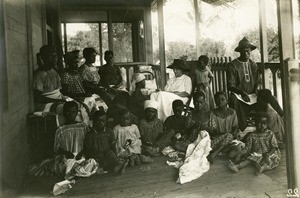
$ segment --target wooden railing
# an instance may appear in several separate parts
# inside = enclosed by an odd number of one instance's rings
[[[212,57],[214,58],[210,58],[210,66],[211,70],[214,75],[213,82],[212,80],[211,86],[213,94],[214,94],[219,91],[222,91],[228,94],[227,81],[226,70],[227,72],[227,64],[233,59],[230,57]],[[130,85],[130,81],[132,74],[132,72],[138,72],[138,69],[140,65],[147,65],[152,66],[153,71],[153,75],[155,76],[157,83],[157,85],[160,85],[161,76],[160,69],[160,65],[147,64],[146,62],[133,62],[129,63],[117,63],[115,64],[126,69],[126,77],[127,87],[128,89]],[[277,82],[278,76],[278,72],[280,68],[280,63],[264,63],[264,72],[268,70],[269,68],[272,73],[272,83],[273,87],[271,91],[273,92],[274,96],[278,97]],[[186,62],[187,66],[188,67],[192,70],[196,68],[198,64],[198,62],[193,60],[192,61],[188,61]],[[258,62],[258,64],[257,62],[259,68],[263,68],[262,64]],[[132,67],[134,71],[130,72],[130,70]],[[265,86],[263,83],[263,88],[265,88]]]

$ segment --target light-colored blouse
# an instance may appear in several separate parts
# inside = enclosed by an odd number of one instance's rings
[[[188,92],[186,93],[191,94],[192,88],[192,82],[190,77],[184,74],[183,75],[179,77],[175,77],[171,78],[168,80],[166,85],[164,89],[166,91],[175,92],[173,91],[182,92]]]

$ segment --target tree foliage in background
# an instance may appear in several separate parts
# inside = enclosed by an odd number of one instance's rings
[[[267,36],[268,54],[268,62],[279,62],[279,56],[280,58],[279,49],[279,40],[277,31],[272,28],[267,28]],[[260,41],[259,34],[257,29],[255,29],[245,34],[246,37],[256,46],[257,46],[258,50],[260,50]]]
[[[112,29],[113,39],[113,45],[115,57],[115,61],[120,62],[128,62],[132,61],[132,47],[131,42],[132,44],[131,29],[131,24],[127,23],[113,23]],[[70,51],[77,49],[82,51],[85,47],[94,47],[99,52],[99,25],[96,23],[89,23],[88,25],[91,31],[78,31],[75,36],[67,36],[67,50]],[[102,25],[102,47],[103,51],[108,50],[107,25]]]
[[[118,62],[132,62],[133,60],[132,47],[132,28],[130,23],[114,23],[112,24],[113,44],[113,49],[115,56],[115,61]]]

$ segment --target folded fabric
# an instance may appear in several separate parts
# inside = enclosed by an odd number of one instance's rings
[[[209,170],[210,165],[207,159],[208,154],[211,150],[211,141],[208,132],[204,131],[201,131],[198,135],[197,139],[193,143],[189,144],[186,153],[186,158],[183,165],[180,167],[179,172],[179,177],[177,181],[177,182],[182,184],[196,179],[200,177],[206,172]]]

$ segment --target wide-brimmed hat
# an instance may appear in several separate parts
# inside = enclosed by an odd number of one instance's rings
[[[242,40],[240,40],[238,45],[235,49],[236,52],[242,52],[240,51],[246,48],[250,48],[251,50],[251,51],[255,49],[257,49],[255,48],[257,47],[252,44],[251,43],[245,36]]]
[[[166,68],[175,69],[180,69],[184,71],[185,71],[189,70],[186,65],[184,60],[178,59],[174,59],[174,62]]]

